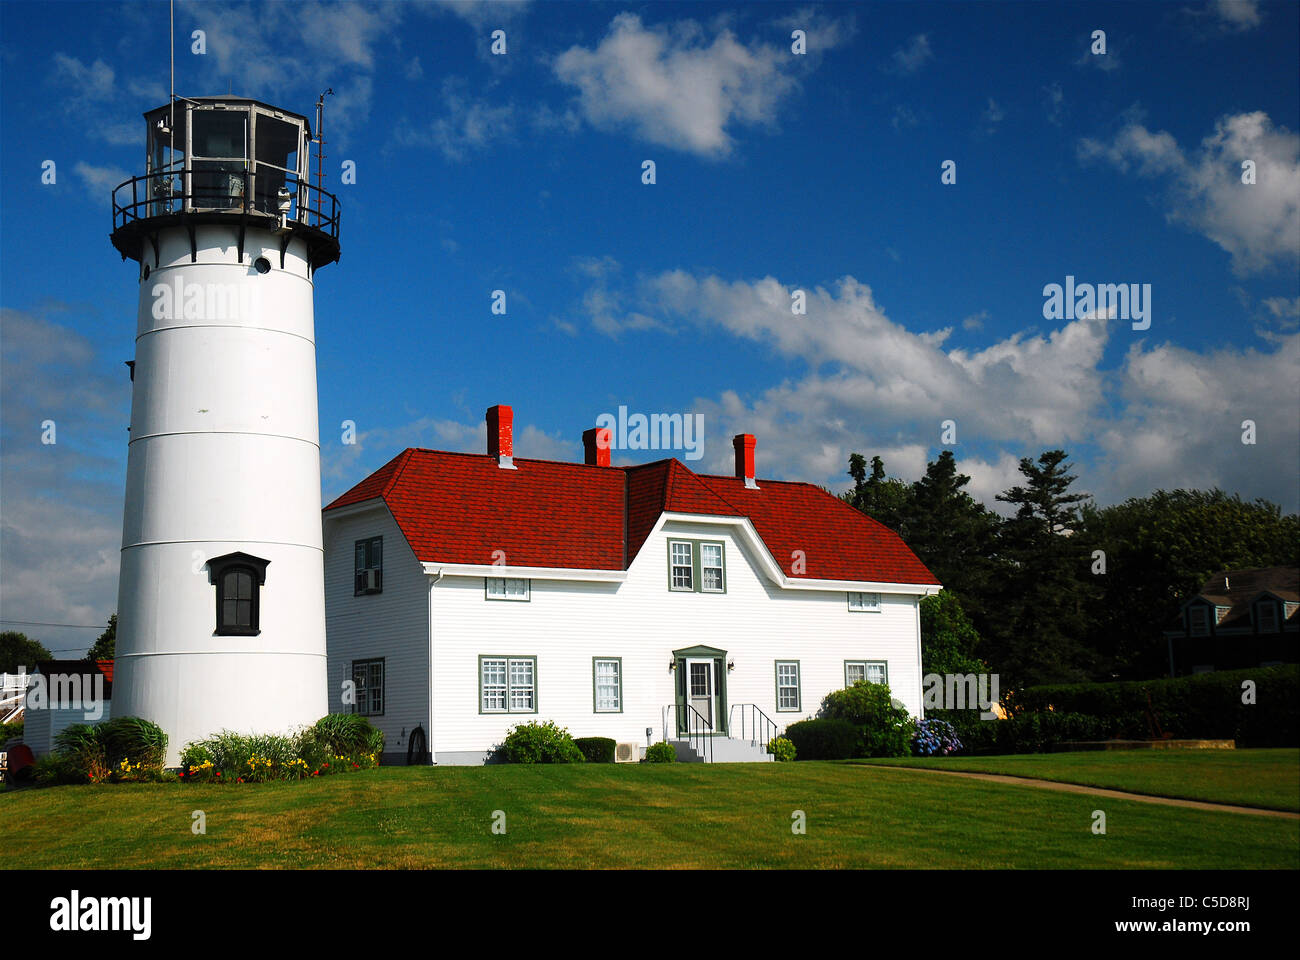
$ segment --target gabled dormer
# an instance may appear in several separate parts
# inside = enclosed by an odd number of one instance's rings
[[[1220,620],[1219,608],[1201,596],[1197,596],[1188,601],[1183,610],[1183,626],[1188,635],[1194,637],[1203,637],[1212,635],[1213,628]]]
[[[1251,620],[1255,634],[1268,635],[1281,632],[1282,626],[1286,616],[1285,609],[1286,603],[1284,599],[1271,591],[1263,591],[1251,601]]]

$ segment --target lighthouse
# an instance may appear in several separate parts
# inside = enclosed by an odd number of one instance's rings
[[[145,114],[147,140],[144,172],[114,190],[112,244],[138,267],[139,294],[120,573],[113,714],[153,720],[169,735],[168,764],[175,765],[184,744],[226,729],[243,733],[287,733],[327,714],[326,647],[313,297],[316,271],[339,258],[337,201],[310,180],[308,154],[312,134],[306,117],[246,97],[179,98]]]

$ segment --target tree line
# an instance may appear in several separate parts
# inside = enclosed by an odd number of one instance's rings
[[[1164,633],[1184,600],[1218,570],[1300,564],[1300,518],[1265,500],[1247,501],[1221,490],[1160,490],[1104,508],[1073,486],[1077,480],[1065,450],[1050,450],[1018,462],[1022,480],[995,497],[1010,508],[1006,518],[985,507],[964,490],[971,478],[958,472],[952,451],[943,451],[915,483],[887,476],[882,458],[851,454],[848,472],[855,484],[841,499],[897,532],[956,599],[978,635],[978,644],[964,654],[976,656],[1004,676],[1003,686],[1156,677],[1169,673]]]

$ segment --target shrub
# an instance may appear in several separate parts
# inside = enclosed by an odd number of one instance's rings
[[[315,738],[334,754],[348,756],[367,753],[382,753],[384,734],[372,725],[368,718],[359,714],[338,713],[326,715],[317,721],[311,730]]]
[[[577,738],[573,741],[583,755],[587,762],[600,763],[614,763],[616,743],[612,738],[594,737],[586,738]]]
[[[37,779],[47,783],[77,783],[153,779],[158,779],[166,755],[167,737],[156,723],[135,717],[118,717],[96,724],[79,723],[68,726],[56,735],[49,760],[37,767]]]
[[[861,735],[858,727],[846,720],[840,719],[812,719],[795,723],[786,728],[785,737],[791,742],[798,760],[837,760],[851,758],[856,754],[861,741]]]
[[[767,745],[767,752],[772,755],[775,761],[780,762],[792,761],[796,759],[796,748],[793,742],[785,736],[772,738]]]
[[[111,719],[95,726],[104,749],[106,758],[116,777],[128,776],[133,772],[142,774],[146,771],[161,770],[166,757],[168,738],[157,724],[141,718],[128,716]]]
[[[66,784],[83,784],[88,782],[88,775],[79,758],[67,753],[52,752],[36,758],[33,770],[33,775],[36,781],[45,785]],[[107,771],[105,767],[102,774],[107,777]]]
[[[21,720],[6,724],[0,724],[0,747],[8,741],[12,739],[21,740],[24,732],[24,721]]]
[[[962,749],[962,743],[958,738],[952,723],[936,718],[930,718],[917,721],[911,744],[913,753],[920,756],[949,755]]]
[[[499,751],[508,762],[529,764],[534,763],[561,763],[584,762],[585,758],[566,729],[562,728],[550,720],[543,722],[534,721],[518,724],[510,729]]]
[[[647,748],[645,759],[647,763],[667,763],[676,762],[676,752],[673,746],[666,741],[659,741]]]
[[[823,700],[821,714],[824,718],[846,720],[859,729],[861,737],[858,755],[868,757],[891,757],[908,755],[913,725],[903,707],[894,705],[888,685],[871,683],[859,680],[850,688],[830,692]]]
[[[58,771],[62,776],[73,770],[73,780],[60,780],[55,782],[102,782],[109,779],[110,772],[103,742],[94,724],[78,723],[70,725],[55,735],[52,753],[58,754],[66,760],[66,764],[50,765],[49,772]]]

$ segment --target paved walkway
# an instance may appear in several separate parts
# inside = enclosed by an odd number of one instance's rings
[[[1083,785],[1016,776],[944,770],[921,767],[874,764],[863,764],[872,768],[908,772],[916,772],[946,776],[962,777],[993,782],[1029,786],[1061,792],[1086,794],[1104,797],[1211,811],[1240,813],[1300,820],[1300,813],[1142,794]]]

